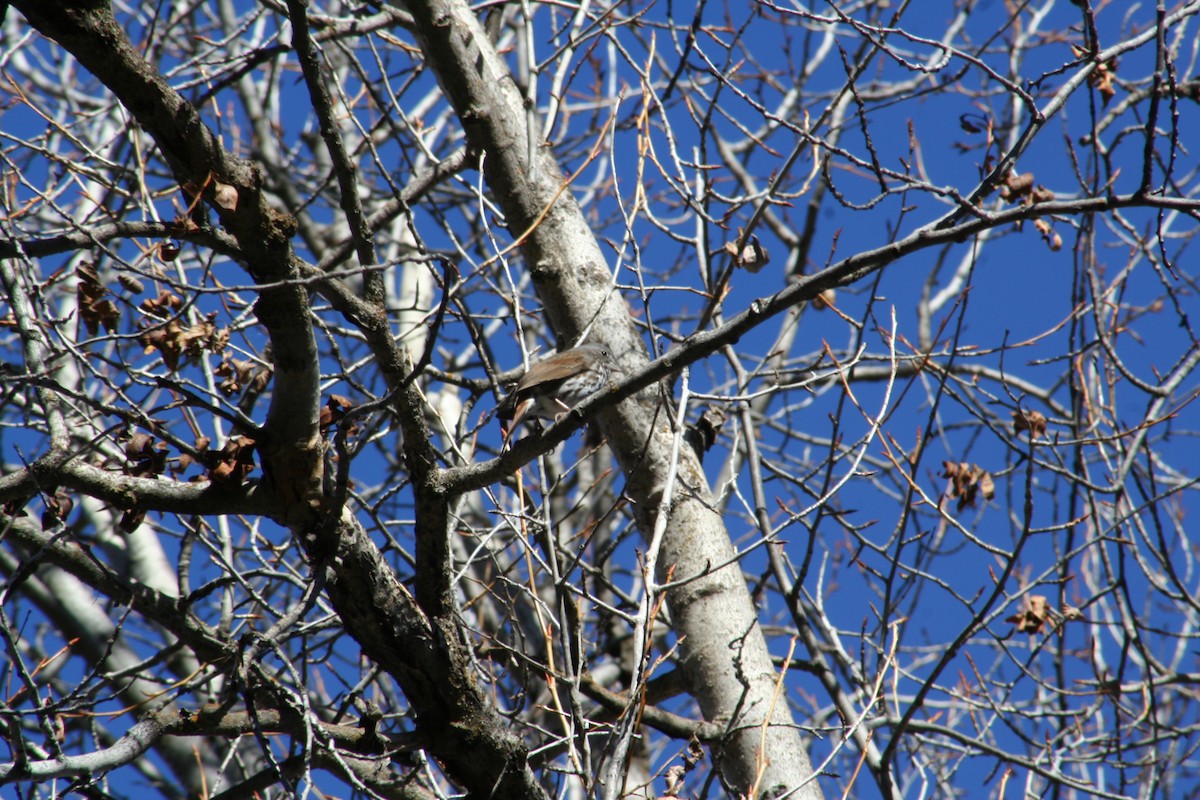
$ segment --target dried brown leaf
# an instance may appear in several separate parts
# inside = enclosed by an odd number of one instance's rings
[[[987,500],[991,500],[996,492],[991,474],[977,465],[964,462],[943,461],[943,477],[950,479],[950,484],[946,493],[948,497],[958,501],[957,507],[960,512],[967,507],[974,507],[980,494]]]
[[[1029,431],[1033,437],[1039,437],[1045,435],[1047,427],[1046,417],[1042,413],[1035,411],[1027,411],[1017,410],[1012,413],[1015,434],[1024,431]]]
[[[106,297],[108,290],[100,281],[95,266],[89,262],[83,262],[75,269],[78,278],[77,297],[81,316],[90,334],[95,335],[102,326],[107,333],[115,332],[120,319],[120,311],[116,304]]]
[[[726,418],[726,413],[722,408],[716,405],[710,405],[701,415],[688,431],[688,440],[699,455],[708,451],[716,442]]]
[[[727,242],[724,247],[725,251],[733,258],[735,265],[752,273],[756,273],[768,264],[770,259],[768,251],[760,242],[756,236],[751,236],[739,252],[735,242]],[[742,236],[739,230],[739,241]]]
[[[183,306],[183,300],[177,295],[165,290],[159,293],[155,298],[149,298],[143,301],[139,307],[142,311],[149,315],[161,318],[168,317]]]
[[[133,533],[143,523],[147,510],[136,508],[125,511],[119,522],[119,529],[127,533]]]
[[[145,287],[141,280],[134,276],[122,273],[118,275],[118,281],[122,287],[134,294],[140,294],[145,291]]]
[[[236,436],[229,439],[221,449],[212,455],[209,476],[212,483],[241,485],[255,467],[254,458],[255,440],[245,436]]]
[[[1041,632],[1049,618],[1048,605],[1045,597],[1038,595],[1026,596],[1023,609],[1018,613],[1006,618],[1007,622],[1014,623],[1019,632],[1034,634]]]

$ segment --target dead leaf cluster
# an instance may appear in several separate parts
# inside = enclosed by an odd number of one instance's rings
[[[246,436],[234,436],[229,439],[222,448],[205,460],[209,470],[208,476],[213,483],[238,486],[242,484],[255,467],[254,456],[255,440]]]
[[[339,424],[347,412],[353,405],[349,399],[341,395],[335,394],[330,396],[325,405],[321,408],[319,416],[319,426],[322,436],[327,436],[331,427]],[[358,431],[357,422],[346,434],[351,436]]]
[[[155,436],[149,433],[139,432],[130,436],[125,445],[125,454],[126,458],[125,473],[135,477],[157,477],[165,471],[168,452],[168,446],[165,442],[157,441]]]
[[[1033,595],[1025,597],[1024,606],[1020,612],[1006,618],[1006,622],[1015,623],[1018,632],[1035,634],[1040,632],[1049,619],[1049,607],[1045,596]]]
[[[191,326],[184,326],[179,319],[173,319],[166,323],[152,323],[147,327],[147,321],[142,321],[143,331],[137,339],[147,353],[157,350],[170,371],[177,370],[182,360],[199,358],[204,352],[221,352],[228,342],[228,329],[216,327],[216,312],[212,312],[203,320]]]
[[[1048,202],[1055,198],[1054,192],[1039,184],[1035,185],[1035,176],[1031,173],[1015,173],[1010,169],[1001,179],[999,191],[1001,198],[1011,203],[1022,205],[1030,205],[1041,202]]]
[[[47,530],[64,522],[73,509],[74,499],[60,487],[54,490],[53,494],[48,494],[43,497],[44,507],[41,522],[43,530]]]
[[[210,437],[199,437],[195,443],[196,456],[183,452],[179,457],[179,467],[182,472],[195,463],[205,469],[205,474],[192,480],[202,480],[206,478],[216,484],[235,485],[242,484],[255,467],[254,456],[255,440],[246,436],[231,436],[221,449],[214,451],[210,449],[211,441]]]
[[[1061,236],[1053,230],[1051,223],[1044,218],[1037,218],[1034,222],[1035,226],[1040,233],[1042,238],[1047,244],[1050,250],[1055,252],[1061,249],[1063,242]]]
[[[1024,600],[1023,608],[1016,614],[1007,617],[1005,621],[1015,624],[1018,632],[1033,634],[1041,633],[1048,624],[1052,632],[1058,630],[1064,622],[1084,619],[1082,612],[1074,606],[1063,605],[1061,611],[1055,612],[1043,595],[1027,595]]]
[[[710,405],[688,430],[687,434],[689,442],[697,453],[701,455],[709,450],[716,442],[727,416],[724,409],[716,405]]]
[[[244,387],[248,387],[253,391],[260,393],[265,390],[273,374],[272,370],[268,367],[249,360],[236,359],[227,354],[214,370],[214,375],[222,380],[218,384],[218,389],[227,397],[236,394]]]
[[[1041,412],[1018,410],[1012,412],[1014,433],[1018,434],[1029,430],[1031,437],[1041,437],[1045,435],[1047,427],[1046,417]]]
[[[660,798],[678,798],[684,786],[686,777],[700,763],[704,756],[703,747],[697,738],[693,737],[689,742],[687,748],[682,757],[683,763],[673,765],[667,769],[664,777],[667,786]]]
[[[95,335],[102,326],[107,333],[114,332],[120,319],[120,312],[115,302],[105,298],[109,293],[107,288],[100,282],[94,263],[84,261],[75,269],[78,277],[77,298],[81,316],[90,334]]]
[[[183,307],[183,300],[177,295],[164,289],[154,298],[148,298],[141,303],[139,307],[146,315],[161,319],[167,319]]]
[[[1100,94],[1103,107],[1106,107],[1115,95],[1114,80],[1119,60],[1114,56],[1106,61],[1098,62],[1088,78],[1088,84]],[[1072,48],[1076,58],[1082,59],[1090,57],[1092,53],[1075,44]]]
[[[757,236],[752,235],[740,250],[734,241],[725,242],[724,250],[733,260],[734,265],[751,273],[756,273],[768,264],[770,259],[767,249],[762,246]],[[739,241],[742,233],[739,229]]]
[[[1034,173],[1015,173],[1010,170],[1001,178],[1000,193],[1001,198],[1011,203],[1026,206],[1055,199],[1054,192],[1039,184],[1035,185]],[[1063,244],[1061,236],[1054,231],[1051,223],[1043,217],[1035,218],[1034,224],[1044,240],[1052,251],[1060,250]]]
[[[957,499],[957,508],[960,512],[967,507],[974,507],[977,499],[981,494],[985,500],[992,500],[995,494],[994,481],[991,474],[977,465],[961,462],[943,461],[944,471],[942,477],[950,479],[950,485],[946,494],[951,499]]]

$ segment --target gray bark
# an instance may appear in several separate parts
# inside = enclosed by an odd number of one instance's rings
[[[782,698],[776,698],[776,673],[732,545],[699,462],[690,448],[674,448],[675,434],[666,421],[674,413],[660,407],[650,391],[601,414],[601,424],[625,474],[626,491],[635,502],[643,535],[650,537],[661,513],[666,515],[658,563],[660,577],[671,576],[667,599],[675,632],[682,639],[681,662],[689,686],[706,719],[728,726],[717,764],[727,785],[739,792],[769,793],[795,791],[792,797],[821,798],[801,736]],[[483,171],[513,237],[522,237],[522,251],[539,297],[561,343],[574,344],[589,327],[613,348],[628,369],[639,366],[647,360],[621,297],[612,290],[612,277],[596,241],[569,189],[563,192],[564,174],[549,150],[537,142],[530,146],[526,112],[520,91],[469,6],[459,0],[413,0],[405,4],[412,13],[419,42],[464,125],[470,147],[482,156]],[[674,458],[678,483],[664,508],[663,498]]]

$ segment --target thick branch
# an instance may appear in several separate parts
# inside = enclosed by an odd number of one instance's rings
[[[122,104],[153,137],[167,159],[186,196],[201,194],[239,244],[249,273],[260,283],[274,283],[296,277],[290,241],[295,231],[295,220],[272,209],[262,189],[262,176],[257,166],[228,154],[194,108],[145,61],[113,17],[110,7],[104,3],[53,4],[27,0],[14,4],[37,30],[57,41],[108,87]],[[307,291],[298,285],[278,285],[263,291],[254,309],[271,336],[275,385],[263,438],[258,444],[264,467],[292,522],[311,523],[313,507],[318,504],[322,464],[317,426],[319,406],[317,351],[309,317]]]
[[[643,534],[648,539],[660,512],[667,515],[659,562],[677,581],[666,595],[681,644],[683,670],[706,718],[727,725],[731,732],[718,764],[726,781],[738,790],[799,790],[795,797],[820,798],[808,758],[785,704],[774,701],[776,674],[731,542],[718,514],[697,457],[685,447],[677,471],[682,487],[667,508],[661,507],[672,457],[673,435],[659,416],[656,393],[605,411],[599,418],[626,475],[626,491],[633,499]],[[519,242],[545,312],[561,342],[572,343],[587,329],[594,328],[631,370],[646,360],[624,303],[613,291],[605,260],[553,156],[531,130],[520,90],[468,5],[460,0],[413,0],[406,4],[414,16],[414,29],[424,53],[463,124],[470,148],[483,155],[485,176],[503,210],[509,231]]]

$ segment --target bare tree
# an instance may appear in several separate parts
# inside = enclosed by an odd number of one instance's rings
[[[1200,575],[1186,518],[1197,506],[1195,279],[1185,255],[1199,218],[1197,32],[1200,4],[1005,3],[651,4],[214,2],[158,5],[15,0],[5,16],[0,431],[0,625],[8,658],[0,716],[9,750],[0,777],[29,796],[155,793],[167,798],[343,794],[405,798],[962,796],[1183,797],[1198,780]],[[606,387],[545,426],[521,423],[505,447],[492,411],[532,360],[586,341],[603,342],[618,364]]]

